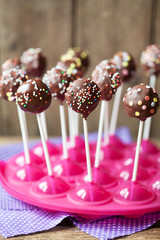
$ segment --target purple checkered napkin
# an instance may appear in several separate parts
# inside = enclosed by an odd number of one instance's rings
[[[140,231],[149,227],[153,224],[160,219],[160,213],[151,213],[139,218],[134,219],[130,219],[123,217],[108,217],[94,221],[90,220],[83,219],[73,214],[66,213],[62,212],[58,212],[54,213],[45,211],[37,207],[23,202],[13,197],[9,194],[0,186],[0,234],[5,238],[18,235],[22,235],[51,229],[61,222],[65,218],[70,216],[70,218],[75,225],[81,230],[86,232],[97,238],[102,239],[110,239],[115,237],[122,236],[134,233]],[[17,154],[23,150],[23,143],[0,146],[0,157],[3,161],[8,159],[12,156]],[[131,142],[131,137],[129,132],[127,128],[120,128],[116,133],[123,141],[127,143]],[[90,141],[96,140],[97,134],[93,133],[89,135]],[[55,138],[50,141],[56,144],[61,143],[61,138]],[[38,141],[33,141],[30,143],[30,147],[33,147]]]
[[[95,221],[78,220],[72,217],[72,221],[80,230],[85,232],[101,240],[113,239],[114,238],[127,235],[130,235],[148,228],[151,226],[160,219],[160,212],[155,212],[157,213],[149,213],[137,218],[130,218],[119,216],[107,217],[109,218],[102,219]]]

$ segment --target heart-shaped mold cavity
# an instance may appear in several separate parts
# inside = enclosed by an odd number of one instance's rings
[[[115,178],[109,174],[109,170],[108,172],[101,167],[94,167],[93,169],[92,167],[92,172],[93,182],[97,184],[99,184],[103,186],[105,186],[105,188],[108,188],[114,186],[116,183],[117,182]],[[84,183],[85,182],[89,182],[88,177],[88,175],[86,175],[82,177]]]
[[[124,202],[122,203],[126,204],[126,202],[133,204],[147,204],[151,202],[155,199],[155,193],[147,189],[147,187],[137,182],[130,181],[125,183],[121,186],[119,188],[115,197],[115,200],[117,201]]]
[[[103,159],[104,161],[107,160],[105,161],[110,160],[122,160],[124,156],[123,153],[122,153],[115,148],[109,144],[107,145],[102,145],[101,149],[103,152]]]
[[[9,162],[8,166],[11,168],[17,168],[22,167],[26,164],[24,152],[23,152],[19,154],[12,157],[12,158],[8,160]],[[40,165],[45,163],[44,160],[35,154],[30,150],[29,153],[32,166],[33,165],[35,164],[36,165]]]
[[[32,148],[33,153],[40,157],[45,159],[44,152],[43,148],[42,143],[37,144],[33,149]],[[50,156],[59,154],[59,149],[57,148],[58,147],[48,141],[46,142],[47,144],[48,151]]]
[[[69,148],[68,150],[70,158],[74,161],[78,163],[82,162],[86,162],[86,157],[85,150],[82,149],[82,150],[76,147],[72,147],[74,148]]]
[[[128,166],[123,168],[122,169],[119,173],[118,176],[125,181],[128,181],[132,179],[133,169],[133,164],[132,164]],[[151,176],[146,170],[139,167],[138,166],[137,176],[137,180],[139,181],[143,181],[148,179],[152,177]]]
[[[76,189],[71,191],[71,192],[68,196],[70,200],[71,201],[76,202],[76,204],[94,205],[98,205],[103,203],[110,202],[112,199],[110,193],[106,191],[103,187],[93,182],[85,182],[87,183],[80,184]]]
[[[118,137],[114,135],[110,135],[109,138],[109,144],[112,146],[122,150],[126,148],[128,146],[122,142]]]
[[[58,161],[54,161],[52,164],[53,170],[56,175],[60,176],[67,177],[71,178],[81,174],[85,171],[80,167],[82,166],[80,166],[71,160],[72,159],[66,158],[68,159],[62,159]]]
[[[36,182],[34,188],[33,186],[33,191],[36,193],[51,195],[57,195],[66,193],[70,188],[68,184],[61,178],[52,176],[44,176],[44,177],[40,179],[37,183]]]
[[[36,181],[43,177],[44,175],[44,171],[43,173],[42,169],[37,166],[30,164],[26,164],[21,168],[20,168],[17,170],[15,172],[12,177],[13,182],[14,181],[23,182],[27,182]]]

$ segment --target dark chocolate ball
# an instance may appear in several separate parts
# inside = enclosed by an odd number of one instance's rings
[[[89,79],[82,78],[80,78],[74,81],[75,82],[70,83],[69,88],[68,86],[67,91],[65,94],[65,98],[67,102],[69,107],[76,112],[81,114],[84,117],[82,118],[87,118],[90,113],[96,108],[99,103],[101,96],[100,87],[93,81],[88,78]]]
[[[118,88],[121,84],[121,79],[120,75],[118,71],[115,67],[116,66],[107,60],[103,60],[100,64],[97,65],[92,74],[92,77],[93,81],[97,83],[100,87],[102,98],[102,100],[106,100],[109,101],[116,92]]]
[[[18,66],[15,68],[11,68],[10,70],[4,71],[3,72],[0,81],[0,93],[1,97],[5,99],[6,100],[11,102],[16,100],[16,92],[18,88],[21,84],[27,80],[28,80],[28,77],[25,71]]]
[[[24,51],[21,57],[21,61],[24,66],[27,73],[30,78],[39,77],[40,79],[43,75],[46,69],[46,58],[41,49],[39,48],[33,49],[35,48],[29,48],[28,50]]]
[[[74,81],[74,78],[72,74],[69,74],[65,71],[60,69],[54,68],[53,68],[45,74],[42,80],[48,86],[51,93],[53,97],[57,99],[62,103],[65,99],[65,94],[66,90],[69,85],[69,83]]]
[[[5,71],[10,70],[8,69],[15,68],[17,66],[21,65],[21,62],[19,58],[14,58],[12,59],[10,58],[6,60],[2,65],[2,72]]]
[[[159,107],[159,97],[155,89],[153,89],[149,86],[147,85],[141,84],[128,89],[127,92],[124,97],[123,100],[124,107],[128,115],[131,117],[137,118],[141,120],[142,121],[146,120],[147,118],[152,116],[158,111]]]
[[[155,44],[151,45],[150,45],[146,47],[146,48],[142,53],[140,58],[140,62],[146,75],[150,76],[152,74],[158,75],[160,72],[160,46],[159,46]]]
[[[73,48],[69,48],[66,53],[61,56],[61,61],[70,60],[74,60],[74,58],[79,58],[81,60],[82,64],[82,70],[85,72],[87,69],[89,65],[89,61],[88,52],[85,50],[80,49],[79,47],[75,47]]]
[[[58,68],[65,71],[69,74],[72,74],[73,75],[75,79],[81,78],[82,77],[84,72],[83,72],[82,68],[82,64],[81,60],[77,58],[78,59],[71,60],[59,61],[56,66],[56,68]]]
[[[47,109],[50,105],[51,101],[51,94],[46,84],[41,81],[43,80],[37,79],[30,79],[25,82],[18,88],[16,96],[16,100],[17,104],[21,107],[21,109],[27,112],[36,113],[34,114],[40,113]]]
[[[131,54],[128,53],[124,51],[119,51],[118,53],[114,54],[114,55],[111,61],[115,64],[117,69],[120,71],[122,82],[125,82],[130,80],[135,76],[136,68],[135,62],[134,59]]]

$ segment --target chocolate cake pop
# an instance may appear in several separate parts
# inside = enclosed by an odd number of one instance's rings
[[[65,71],[69,74],[72,74],[73,75],[75,79],[81,78],[83,75],[82,64],[81,60],[77,58],[78,59],[72,59],[63,61],[59,61],[56,66],[56,68],[58,68]]]
[[[25,71],[18,66],[19,67],[13,68],[9,69],[11,70],[3,71],[2,76],[0,80],[0,93],[2,98],[11,102],[15,101],[16,99],[15,95],[17,90],[20,85],[28,79],[28,77]]]
[[[158,111],[159,105],[159,97],[155,90],[151,88],[151,87],[147,85],[141,84],[142,85],[137,85],[132,88],[129,88],[123,99],[124,107],[128,115],[131,117],[137,118],[141,120],[142,121],[146,120],[147,118],[152,116]]]
[[[87,118],[90,113],[96,108],[99,103],[101,96],[100,87],[93,81],[92,81],[88,78],[89,79],[83,78],[79,78],[79,79],[70,84],[65,95],[65,98],[67,102],[69,107],[76,112],[80,113],[83,117],[83,118]]]
[[[97,69],[94,70],[92,74],[92,77],[93,79],[100,87],[101,92],[102,96],[102,100],[106,100],[109,101],[116,92],[121,83],[120,80],[120,75],[116,68],[115,69],[115,65],[110,62],[106,60],[104,60],[98,65]],[[100,67],[103,66],[103,68]]]
[[[48,86],[51,93],[53,97],[57,99],[61,102],[63,102],[65,99],[65,94],[66,90],[69,85],[70,82],[74,81],[74,78],[72,74],[68,74],[67,72],[60,69],[54,68],[53,68],[45,74],[42,80]]]
[[[66,53],[61,56],[61,61],[72,60],[77,59],[77,58],[81,60],[82,66],[82,70],[85,71],[86,71],[87,67],[88,69],[89,61],[88,52],[85,50],[80,49],[79,47],[74,47],[76,48],[69,48]]]
[[[158,45],[155,44],[147,46],[145,50],[142,53],[140,58],[140,62],[144,70],[144,71],[148,77],[149,76],[153,74],[156,75],[158,75],[160,72],[160,47]]]
[[[46,84],[44,83],[39,79],[30,79],[25,82],[18,88],[16,96],[16,100],[21,109],[27,112],[36,113],[34,114],[40,113],[47,109],[50,105],[51,101],[51,94]]]
[[[41,48],[29,48],[28,50],[24,51],[21,57],[21,61],[24,65],[27,73],[30,78],[33,77],[42,77],[45,71],[46,67],[46,58],[44,54],[43,53]]]
[[[114,55],[111,61],[115,64],[117,69],[120,71],[122,79],[122,82],[124,82],[128,81],[135,75],[136,67],[134,59],[131,54],[128,53],[124,51],[119,51],[118,53],[114,54]]]
[[[14,58],[12,59],[10,58],[6,60],[2,65],[2,72],[5,71],[10,70],[8,69],[15,68],[17,66],[21,65],[21,62],[19,58]]]

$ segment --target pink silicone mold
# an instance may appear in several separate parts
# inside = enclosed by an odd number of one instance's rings
[[[133,155],[134,149],[127,145],[121,145],[122,149],[117,153],[116,149],[111,145],[103,148],[107,153],[102,156],[100,163],[100,167],[96,168],[92,165],[93,182],[88,181],[86,170],[86,163],[84,153],[84,140],[78,137],[76,141],[82,146],[70,150],[70,157],[62,160],[61,145],[57,146],[58,152],[51,156],[51,162],[54,176],[48,176],[45,162],[43,156],[40,158],[31,154],[32,163],[27,165],[24,160],[24,156],[22,153],[10,159],[6,162],[0,162],[0,179],[3,186],[7,191],[17,198],[21,200],[40,207],[49,211],[65,211],[79,214],[81,216],[92,219],[100,216],[113,215],[118,215],[129,216],[142,215],[146,213],[160,210],[160,175],[159,160],[160,152],[153,155],[149,154],[149,156],[142,153],[140,157],[140,165],[138,171],[138,179],[136,183],[131,181],[134,160]],[[90,143],[90,147],[92,151],[92,163],[94,163],[94,158],[96,143]],[[130,155],[125,158],[124,157],[127,152],[129,148]],[[124,174],[128,174],[126,179]],[[113,142],[116,140],[112,138]]]

